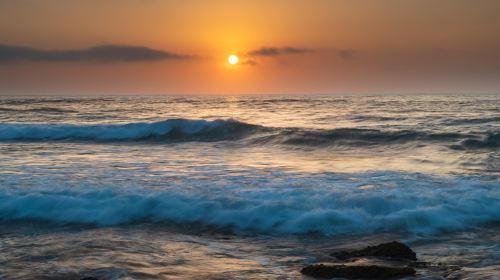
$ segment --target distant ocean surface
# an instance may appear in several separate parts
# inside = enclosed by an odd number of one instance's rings
[[[336,249],[397,239],[406,242],[426,261],[461,266],[451,274],[454,279],[499,279],[500,267],[500,95],[436,96],[305,96],[168,97],[0,97],[0,279],[79,279],[89,275],[106,279],[302,279],[299,267],[321,259],[325,253]],[[417,274],[416,279],[447,279],[430,272]]]

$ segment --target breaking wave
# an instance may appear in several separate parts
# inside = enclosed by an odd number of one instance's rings
[[[51,141],[62,140],[101,141],[133,141],[156,140],[191,141],[211,141],[228,140],[240,138],[253,131],[259,129],[259,126],[238,122],[233,120],[219,120],[211,121],[201,120],[172,119],[164,121],[151,123],[110,124],[88,125],[17,124],[4,124],[0,125],[0,141],[10,141],[14,140],[25,141],[42,141],[47,140]]]
[[[421,175],[403,174],[367,174],[368,180],[376,183],[355,186],[349,185],[350,180],[341,181],[334,184],[326,183],[320,186],[267,186],[242,188],[238,186],[211,185],[198,189],[183,190],[184,183],[175,190],[165,190],[128,187],[75,188],[35,189],[0,189],[0,221],[36,220],[53,223],[75,223],[107,226],[146,222],[184,224],[195,223],[206,226],[230,229],[236,233],[302,234],[315,232],[330,235],[351,233],[358,234],[389,231],[431,234],[441,232],[466,229],[500,221],[500,206],[498,182],[482,181],[475,178],[426,178]],[[380,177],[388,176],[386,183]]]
[[[53,124],[0,124],[0,141],[92,141],[96,142],[157,141],[177,142],[190,141],[221,141],[246,139],[248,144],[278,144],[308,146],[330,146],[335,145],[360,147],[365,146],[399,144],[417,141],[422,142],[442,142],[455,149],[472,149],[495,148],[500,147],[500,132],[482,132],[482,134],[436,133],[425,131],[403,130],[385,130],[354,128],[341,128],[326,130],[319,130],[295,128],[273,128],[250,124],[230,119],[209,121],[205,120],[170,119],[164,121],[148,123],[108,124],[89,125]]]

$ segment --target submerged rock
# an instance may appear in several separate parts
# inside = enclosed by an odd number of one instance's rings
[[[301,271],[302,274],[318,278],[335,278],[358,279],[384,279],[414,275],[416,272],[413,268],[407,267],[400,267],[378,266],[374,265],[368,266],[340,265],[333,265],[315,264],[304,267]]]
[[[340,260],[345,260],[350,258],[361,257],[367,257],[369,256],[381,258],[388,258],[400,260],[410,260],[415,261],[417,260],[416,253],[403,243],[396,241],[392,241],[394,242],[385,243],[374,246],[369,246],[365,248],[360,250],[348,251],[343,251],[334,253],[331,255]]]

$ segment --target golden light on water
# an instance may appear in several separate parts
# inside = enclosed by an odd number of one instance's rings
[[[228,58],[228,60],[229,64],[234,65],[238,63],[239,59],[236,55],[230,55]]]

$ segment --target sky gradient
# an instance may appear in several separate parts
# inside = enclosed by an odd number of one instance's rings
[[[97,94],[227,94],[284,93],[500,93],[500,0],[376,0],[276,0],[272,1],[188,0],[66,0],[0,0],[0,95],[40,94],[90,95]],[[228,65],[227,58],[231,53],[240,56],[239,65]]]

